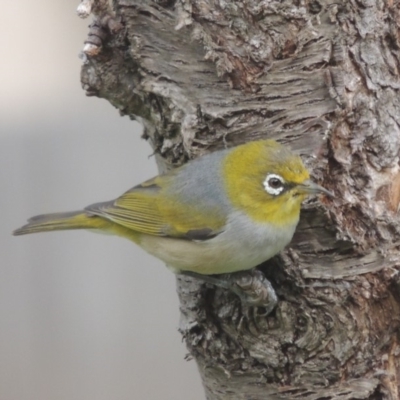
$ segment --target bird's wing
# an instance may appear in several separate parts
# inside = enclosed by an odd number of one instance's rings
[[[170,195],[166,189],[170,179],[174,179],[174,174],[169,173],[149,180],[133,188],[114,201],[94,204],[84,209],[90,214],[102,217],[134,231],[151,235],[171,237],[193,240],[206,240],[214,237],[221,233],[226,223],[226,219],[218,209],[201,209],[195,204],[183,203],[179,196]]]

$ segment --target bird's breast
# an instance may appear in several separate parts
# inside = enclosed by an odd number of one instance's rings
[[[238,212],[231,215],[224,231],[214,238],[204,241],[195,241],[147,235],[142,235],[138,244],[148,252],[165,262],[169,267],[177,272],[184,270],[195,272],[201,274],[218,274],[235,272],[250,269],[269,259],[278,253],[289,243],[292,238],[297,222],[284,227],[278,227],[265,223],[255,223],[242,213]]]

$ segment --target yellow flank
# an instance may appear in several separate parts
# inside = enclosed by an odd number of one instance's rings
[[[102,229],[101,230],[111,234],[125,238],[132,241],[137,244],[140,245],[140,240],[143,235],[139,232],[133,230],[117,224],[110,221],[107,221],[107,227]],[[99,217],[98,219],[103,219]]]
[[[126,238],[138,244],[140,241],[141,233],[117,224],[109,220],[105,219],[101,217],[93,216],[82,215],[82,220],[84,219],[88,229],[97,230],[102,232],[111,234]]]
[[[285,226],[295,223],[299,217],[301,202],[308,196],[294,187],[278,196],[272,196],[266,192],[263,183],[268,174],[278,174],[289,184],[300,184],[309,179],[309,174],[299,156],[295,155],[278,143],[272,140],[265,140],[252,142],[236,148],[226,156],[222,166],[222,173],[225,178],[225,186],[228,196],[234,207],[242,211],[256,222],[272,224],[278,226]]]

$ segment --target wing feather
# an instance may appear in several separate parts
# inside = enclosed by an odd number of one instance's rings
[[[195,204],[184,204],[177,198],[173,196],[165,189],[172,174],[159,176],[143,183],[133,188],[114,201],[94,204],[84,209],[90,214],[100,216],[132,230],[151,235],[172,237],[190,240],[206,240],[216,236],[221,233],[226,222],[219,210],[209,209],[199,211]]]

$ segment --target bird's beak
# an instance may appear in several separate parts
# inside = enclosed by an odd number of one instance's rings
[[[305,180],[302,184],[298,184],[297,187],[302,193],[307,194],[314,194],[323,193],[331,197],[335,197],[334,194],[321,186],[309,180]]]

